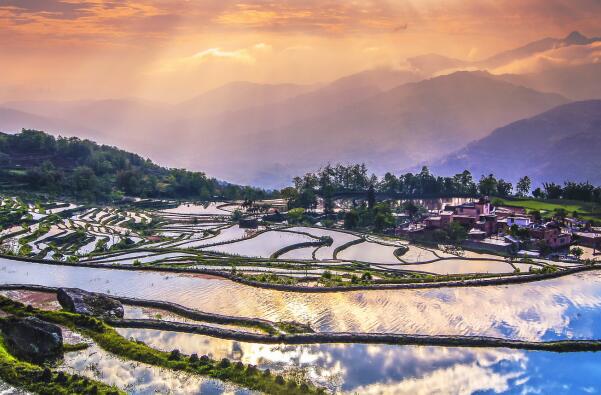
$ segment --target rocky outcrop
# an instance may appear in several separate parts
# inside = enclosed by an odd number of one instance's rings
[[[6,319],[2,322],[2,329],[4,341],[8,349],[11,353],[19,358],[35,362],[41,362],[56,359],[61,357],[63,353],[63,340],[61,328],[56,325],[46,322],[34,317],[20,318],[11,317]]]
[[[57,298],[62,307],[66,310],[71,312],[105,318],[124,318],[124,313],[123,305],[117,300],[105,295],[86,291],[76,288],[59,288],[57,291]]]

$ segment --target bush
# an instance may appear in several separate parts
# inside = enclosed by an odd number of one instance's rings
[[[194,353],[190,355],[190,359],[189,359],[191,363],[195,363],[199,362],[198,354]]]
[[[284,385],[285,383],[285,382],[284,378],[280,375],[277,375],[275,379],[275,383],[279,385]]]
[[[181,354],[179,350],[177,349],[173,349],[175,350],[172,350],[168,358],[170,360],[178,360],[181,358]]]
[[[225,358],[224,358],[220,361],[219,366],[221,368],[226,368],[230,366],[230,362],[229,359]]]
[[[40,380],[43,382],[50,382],[52,378],[52,373],[50,369],[46,367],[43,371],[40,377]]]
[[[55,381],[58,383],[62,384],[66,384],[67,382],[67,377],[64,372],[61,371],[59,372],[58,373]]]

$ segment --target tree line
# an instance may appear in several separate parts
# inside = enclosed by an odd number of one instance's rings
[[[316,206],[318,196],[323,198],[326,211],[333,206],[333,199],[337,196],[356,193],[367,194],[370,190],[394,198],[474,197],[481,195],[503,197],[526,197],[531,195],[541,199],[566,199],[597,202],[601,202],[601,187],[596,187],[588,183],[565,182],[564,186],[553,183],[545,183],[531,192],[532,182],[528,176],[521,177],[515,185],[508,181],[490,174],[481,176],[477,181],[468,170],[451,176],[434,176],[425,165],[418,174],[409,172],[399,175],[388,172],[381,178],[369,173],[366,164],[356,164],[346,165],[338,164],[325,166],[315,172],[309,172],[293,179],[294,186],[285,188],[280,191],[282,197],[289,201],[289,206],[310,209]]]

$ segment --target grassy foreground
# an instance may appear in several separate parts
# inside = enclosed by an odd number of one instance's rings
[[[188,356],[181,354],[176,349],[170,353],[154,349],[141,342],[132,341],[123,337],[111,327],[102,321],[92,317],[61,311],[48,311],[35,309],[0,295],[0,309],[16,316],[35,316],[43,320],[62,325],[91,338],[99,346],[105,350],[127,359],[165,368],[203,375],[233,383],[240,386],[270,394],[281,395],[322,394],[326,391],[307,383],[299,383],[293,380],[284,378],[278,375],[272,375],[269,370],[261,371],[252,365],[245,365],[241,363],[232,363],[226,359],[215,361],[205,356],[199,357],[195,355]],[[22,386],[19,380],[15,380],[15,385]]]

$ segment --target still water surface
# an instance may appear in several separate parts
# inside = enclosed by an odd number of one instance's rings
[[[199,335],[140,329],[117,329],[122,335],[144,341],[153,347],[167,351],[177,349],[188,354],[196,352],[200,355],[209,355],[216,359],[227,358],[231,360],[254,364],[263,369],[270,369],[275,372],[294,372],[336,392],[366,394],[494,393],[587,393],[598,388],[601,381],[601,355],[596,353],[565,354],[498,349],[457,348],[350,344],[304,345],[265,345],[217,339]]]
[[[0,283],[17,283],[77,287],[87,290],[140,298],[169,301],[205,311],[238,316],[257,317],[273,320],[294,320],[309,324],[317,331],[387,332],[429,334],[485,335],[517,339],[536,340],[601,338],[601,273],[589,272],[546,281],[507,286],[413,290],[393,290],[308,294],[259,289],[210,276],[126,271],[49,265],[0,259]]]
[[[225,314],[262,317],[274,320],[291,319],[309,323],[318,331],[358,331],[480,335],[536,340],[601,338],[601,277],[596,271],[537,283],[495,287],[419,290],[378,291],[320,294],[305,294],[256,289],[214,277],[56,266],[0,259],[0,282],[80,287],[88,290],[149,299],[167,300],[203,310]],[[594,393],[601,388],[601,353],[566,353],[530,352],[515,350],[350,344],[268,345],[230,341],[197,335],[138,329],[118,329],[123,335],[145,341],[149,345],[169,351],[176,348],[186,353],[208,354],[217,359],[225,357],[278,371],[299,373],[317,383],[345,393],[373,394],[422,393],[566,393]],[[134,393],[147,393],[172,387],[181,394],[240,392],[203,379],[164,375],[147,367],[120,361],[92,347],[93,354],[71,354],[63,365],[79,372],[99,374],[103,380],[120,380],[113,383]]]

